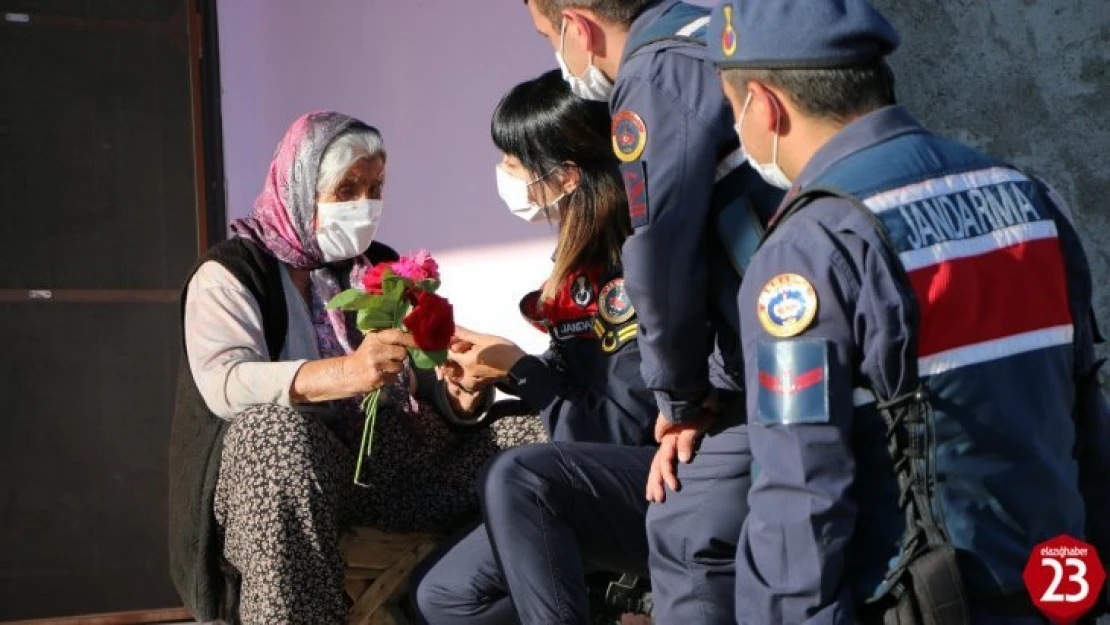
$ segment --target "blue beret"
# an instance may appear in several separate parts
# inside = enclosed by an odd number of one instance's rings
[[[713,11],[707,34],[711,57],[718,68],[787,69],[812,69],[838,67],[860,64],[886,55],[895,50],[900,42],[898,33],[885,17],[864,0],[723,0]]]

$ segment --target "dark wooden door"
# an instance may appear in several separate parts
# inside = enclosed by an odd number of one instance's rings
[[[0,0],[0,249],[0,524],[0,621],[163,608],[181,605],[168,578],[166,538],[167,444],[179,347],[178,291],[185,273],[208,240],[200,67],[201,21],[196,0]]]

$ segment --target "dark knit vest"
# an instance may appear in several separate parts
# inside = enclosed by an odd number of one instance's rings
[[[235,238],[216,245],[192,267],[181,293],[182,352],[179,368],[175,408],[171,430],[169,464],[169,551],[171,576],[182,601],[198,621],[228,620],[228,612],[235,609],[229,602],[228,585],[221,555],[223,546],[214,513],[214,494],[220,466],[224,438],[230,422],[216,416],[208,409],[191,374],[184,339],[184,306],[189,283],[199,266],[209,261],[218,262],[246,287],[259,305],[269,359],[276,362],[284,346],[288,323],[280,263],[259,246],[245,239]],[[397,259],[396,251],[375,242],[366,253],[372,263]],[[340,268],[340,275],[347,275],[349,266]]]

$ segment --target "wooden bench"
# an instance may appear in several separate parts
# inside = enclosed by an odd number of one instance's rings
[[[407,590],[409,577],[414,567],[433,550],[437,542],[437,537],[431,534],[393,534],[370,528],[355,528],[341,538],[341,548],[347,563],[345,578],[345,590],[354,601],[348,622],[349,625],[411,625],[400,611],[398,601]]]

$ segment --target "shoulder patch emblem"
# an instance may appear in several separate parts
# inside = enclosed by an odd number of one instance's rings
[[[765,284],[758,297],[757,310],[759,319],[764,329],[773,336],[781,338],[793,337],[805,331],[812,323],[816,317],[818,302],[815,290],[808,280],[797,274],[781,274],[774,277]]]
[[[575,280],[571,288],[571,294],[573,301],[580,307],[585,308],[593,301],[593,289],[587,276],[585,275],[579,275]]]
[[[624,323],[631,319],[635,313],[633,306],[626,292],[622,278],[618,278],[609,282],[600,290],[598,298],[598,310],[601,317],[607,322],[615,325]]]
[[[722,34],[721,45],[722,51],[724,55],[730,57],[734,55],[736,51],[738,42],[737,33],[733,25],[732,12],[732,8],[731,4],[726,4],[723,8],[723,18],[725,23],[725,27]]]
[[[795,339],[784,341],[760,341],[757,345],[756,364],[758,368],[757,410],[756,419],[764,425],[780,425],[826,423],[830,421],[829,400],[829,371],[827,342],[819,339]]]
[[[647,144],[648,136],[646,126],[639,114],[629,111],[622,111],[615,116],[612,121],[612,144],[615,155],[623,162],[633,162],[641,157]]]

